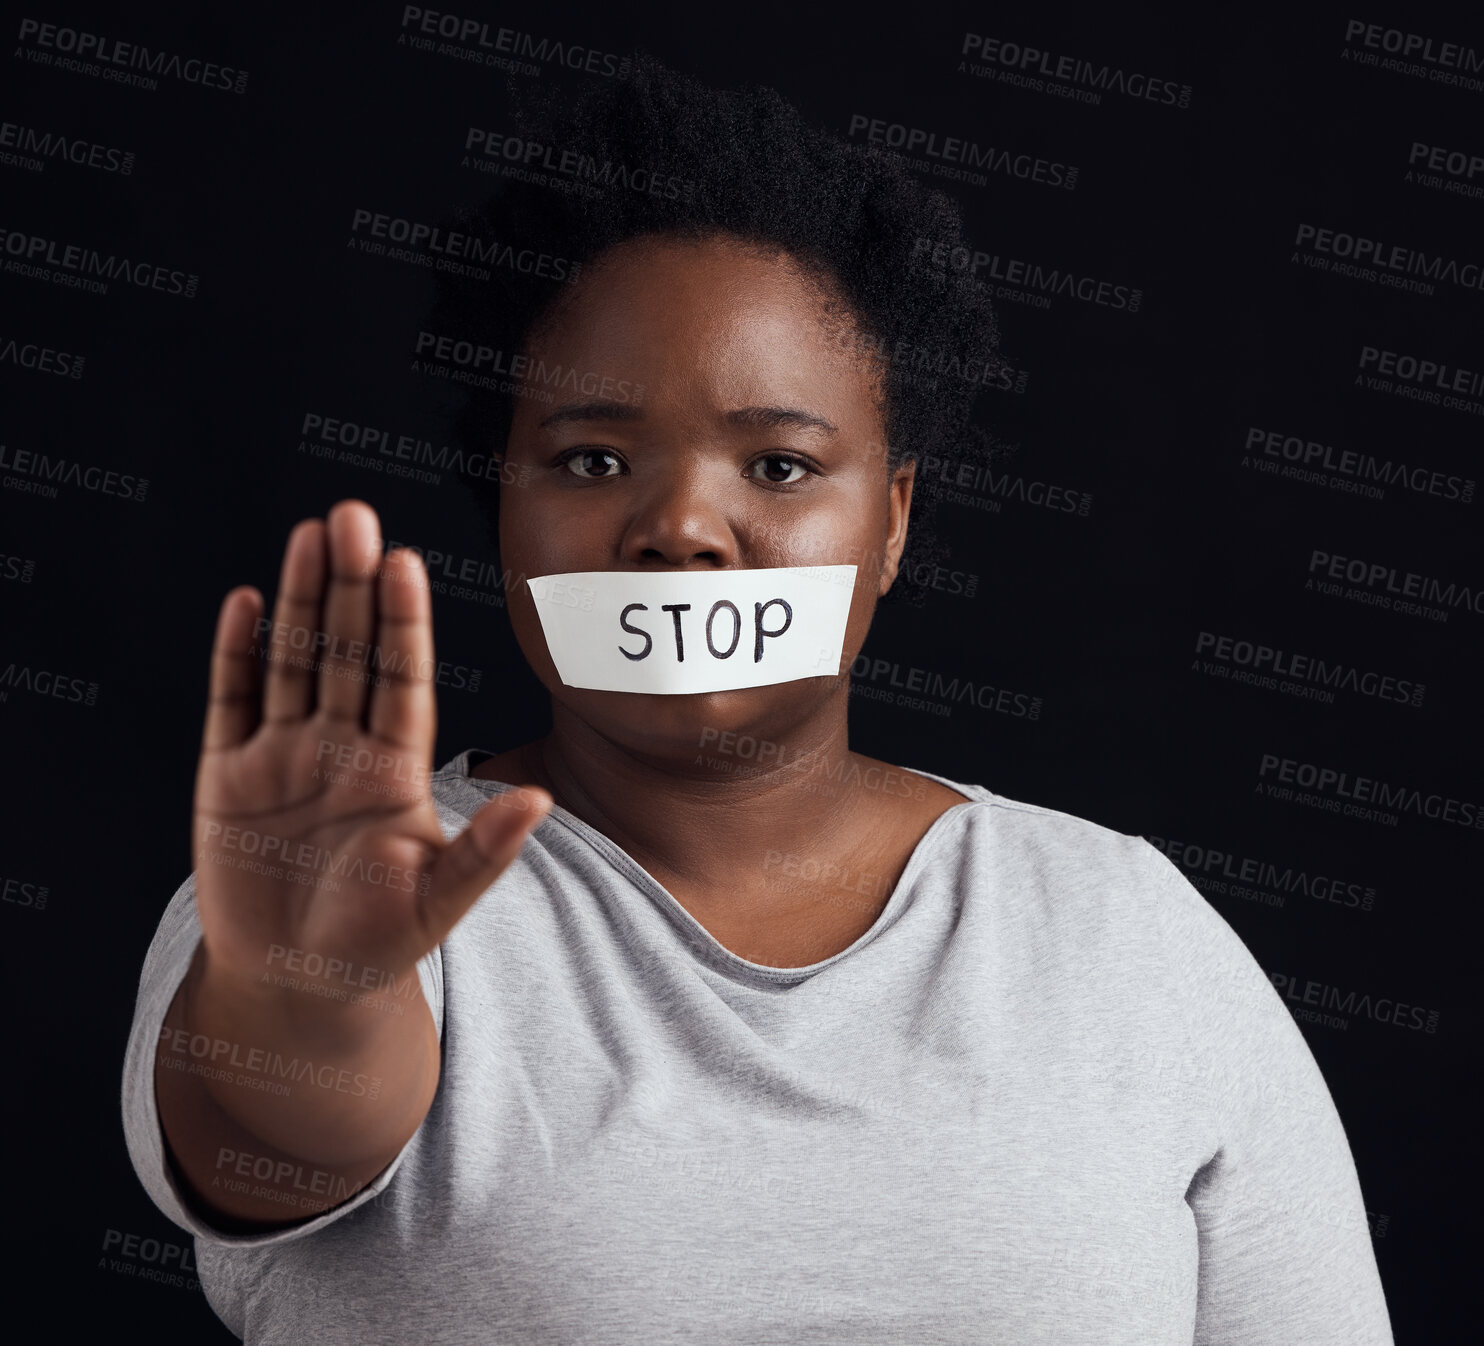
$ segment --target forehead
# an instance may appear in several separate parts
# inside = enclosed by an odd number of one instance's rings
[[[839,415],[876,415],[879,390],[876,372],[860,353],[856,319],[829,280],[818,278],[783,250],[725,238],[694,240],[651,237],[626,241],[602,253],[533,333],[528,345],[533,353],[585,373],[628,379],[645,387],[650,398],[667,396],[743,405],[804,398]]]

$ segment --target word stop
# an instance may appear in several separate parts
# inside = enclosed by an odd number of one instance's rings
[[[729,658],[735,651],[740,640],[743,622],[738,606],[727,599],[719,599],[712,604],[705,621],[705,640],[708,651],[715,658]],[[775,597],[764,603],[753,603],[755,639],[753,647],[753,662],[761,662],[763,655],[765,637],[777,637],[787,632],[792,622],[792,608],[785,599]],[[642,636],[645,642],[644,648],[637,653],[621,648],[621,652],[630,660],[641,660],[650,656],[654,643],[648,632],[629,624],[628,616],[635,611],[649,611],[646,604],[632,603],[625,606],[620,615],[620,624],[626,632]],[[691,610],[692,605],[688,603],[661,604],[661,610],[671,613],[674,621],[675,655],[677,662],[684,662],[684,644],[681,614]],[[713,637],[713,628],[718,612],[728,612],[731,620],[731,638],[725,650],[718,648]],[[764,621],[764,611],[775,606],[781,607],[783,613],[782,624],[775,630],[767,630]]]
[[[838,673],[856,573],[855,565],[694,572],[597,571],[541,576],[527,582],[552,659],[565,685],[601,690],[680,694],[758,686]]]

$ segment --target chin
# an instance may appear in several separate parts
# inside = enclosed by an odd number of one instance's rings
[[[694,753],[707,744],[714,744],[720,734],[749,734],[762,739],[782,739],[825,698],[832,678],[801,680],[742,689],[683,694],[661,694],[601,691],[563,687],[559,698],[569,710],[603,736],[634,751],[667,757],[680,753]]]

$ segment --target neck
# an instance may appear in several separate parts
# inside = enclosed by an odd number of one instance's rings
[[[769,855],[813,856],[848,841],[850,827],[860,828],[864,792],[851,768],[863,760],[849,751],[844,694],[791,730],[767,741],[768,760],[760,764],[756,747],[748,757],[737,752],[759,741],[719,735],[716,742],[667,757],[642,756],[612,741],[556,704],[552,733],[521,750],[528,773],[564,808],[608,837],[663,883],[679,882],[712,891],[753,888],[762,882]]]

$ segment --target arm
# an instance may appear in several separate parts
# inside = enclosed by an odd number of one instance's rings
[[[1192,1045],[1216,1108],[1220,1147],[1195,1176],[1186,1197],[1199,1231],[1199,1278],[1194,1346],[1268,1346],[1281,1340],[1310,1346],[1393,1346],[1392,1332],[1353,1156],[1330,1092],[1301,1031],[1242,940],[1170,861],[1150,848],[1159,861],[1160,905],[1177,984],[1182,988]]]

